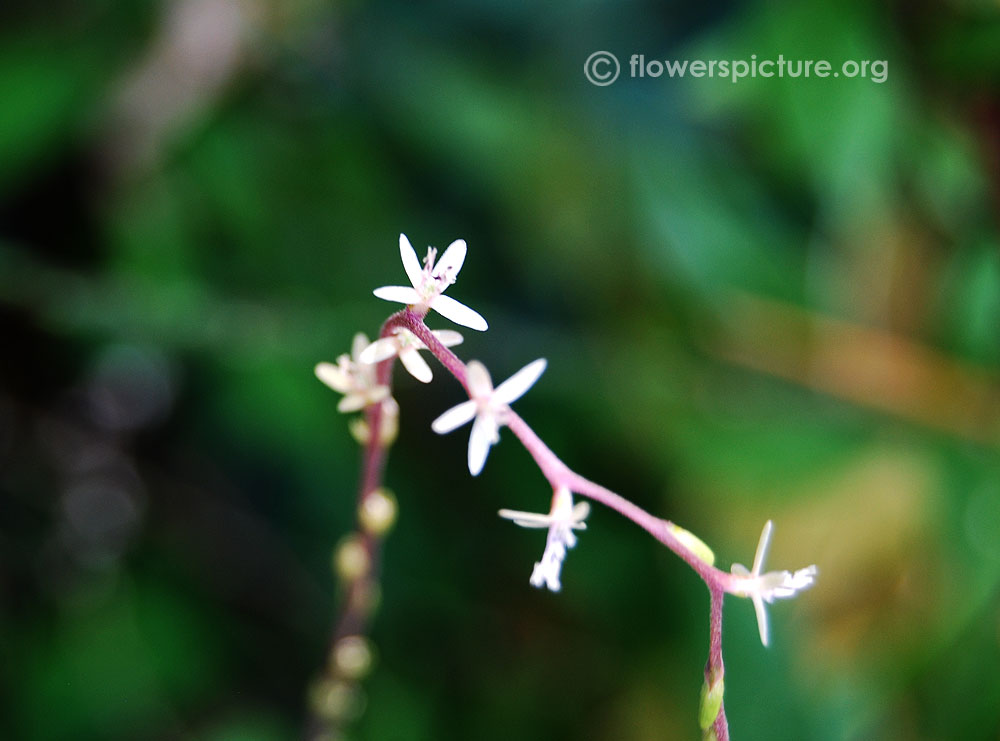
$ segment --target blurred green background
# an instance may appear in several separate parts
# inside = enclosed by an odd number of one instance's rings
[[[148,3],[4,1],[0,18],[0,739],[291,739],[300,737],[308,683],[320,670],[338,600],[329,554],[352,525],[359,452],[312,366],[346,351],[356,330],[373,335],[392,308],[370,290],[405,280],[395,243],[402,230],[418,249],[468,239],[469,258],[451,295],[482,312],[492,327],[484,336],[468,330],[459,356],[484,360],[498,381],[538,356],[550,367],[516,409],[572,468],[694,531],[715,548],[720,567],[750,562],[763,521],[775,519],[771,568],[820,567],[815,589],[771,608],[772,647],[761,648],[750,603],[726,600],[726,701],[733,739],[997,739],[1000,735],[1000,9],[996,2],[579,2],[317,2],[309,0],[180,0]],[[683,563],[614,512],[596,510],[566,564],[559,596],[528,586],[545,537],[498,519],[498,507],[544,511],[551,492],[509,432],[475,480],[464,467],[467,432],[433,436],[428,424],[462,395],[443,370],[424,388],[397,369],[402,431],[386,472],[401,514],[386,549],[382,602],[371,633],[379,654],[354,740],[696,739],[698,698],[708,641],[708,593]],[[631,54],[648,58],[888,60],[888,79],[628,79]],[[623,76],[605,88],[587,83],[582,62],[597,49],[619,55]]]

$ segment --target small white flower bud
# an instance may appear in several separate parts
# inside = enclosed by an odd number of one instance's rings
[[[370,556],[359,535],[353,534],[343,539],[335,550],[333,562],[335,574],[343,581],[352,582],[362,577],[369,571],[371,564]]]
[[[365,495],[359,507],[358,515],[359,521],[365,531],[373,535],[382,536],[390,530],[396,519],[398,509],[395,497],[387,490],[383,488],[378,488]]]
[[[336,644],[333,649],[331,659],[331,668],[335,670],[338,675],[349,679],[356,680],[362,678],[368,674],[373,664],[372,650],[368,642],[364,637],[356,635],[342,638]]]

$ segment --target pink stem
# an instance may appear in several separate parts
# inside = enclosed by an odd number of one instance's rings
[[[330,640],[330,652],[345,637],[366,634],[371,617],[371,594],[377,585],[382,551],[383,538],[365,529],[358,524],[355,535],[368,556],[369,566],[365,574],[349,583],[344,599],[344,606],[336,621]],[[368,406],[365,411],[368,428],[368,441],[365,446],[357,498],[358,509],[370,493],[381,486],[387,457],[387,446],[382,439],[382,428],[384,420],[384,401]],[[324,739],[336,734],[344,719],[325,717],[312,708],[307,724],[306,739]],[[376,369],[376,384],[390,386],[394,357],[379,363]],[[380,331],[380,338],[390,336],[409,310],[405,310],[389,317]],[[331,682],[342,679],[332,665],[327,665],[324,677]]]
[[[673,525],[670,521],[656,517],[618,494],[577,474],[563,463],[516,412],[509,410],[505,417],[506,425],[518,438],[535,461],[543,475],[554,488],[563,486],[576,493],[599,502],[618,512],[645,530],[689,564],[710,587],[728,591],[732,581],[732,575],[710,566],[677,538],[672,529]],[[465,364],[439,341],[424,324],[422,316],[408,309],[392,317],[418,337],[469,393]]]
[[[717,679],[724,676],[724,667],[722,651],[722,612],[724,597],[724,591],[710,587],[711,602],[710,611],[710,646],[709,657],[705,671],[705,678],[709,686]],[[723,701],[714,723],[714,729],[718,741],[729,741],[729,730]]]
[[[711,597],[709,660],[706,666],[706,681],[711,682],[713,677],[721,677],[724,670],[722,651],[722,606],[725,592],[732,591],[733,576],[705,562],[676,536],[672,521],[656,517],[620,495],[575,473],[559,459],[524,420],[511,409],[505,415],[505,424],[519,439],[554,489],[565,487],[615,510],[645,530],[685,561],[707,584]],[[381,332],[383,337],[393,332],[396,327],[404,327],[420,339],[469,394],[466,366],[453,352],[442,344],[426,326],[423,320],[425,313],[417,313],[408,307],[387,320]],[[714,728],[718,741],[729,741],[728,725],[723,705],[714,723]],[[381,460],[376,452],[369,451],[365,474],[381,477]],[[379,363],[377,381],[389,385],[392,359]],[[376,419],[369,416],[374,438]]]

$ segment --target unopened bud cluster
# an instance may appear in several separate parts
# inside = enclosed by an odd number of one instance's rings
[[[364,708],[364,692],[357,683],[369,674],[373,665],[372,649],[366,637],[356,635],[340,638],[332,648],[327,675],[314,683],[310,699],[317,714],[329,721],[348,722],[360,715]]]
[[[357,518],[359,529],[343,538],[334,550],[332,563],[333,569],[339,580],[348,590],[350,599],[372,601],[377,594],[378,585],[372,572],[372,549],[374,540],[384,538],[394,525],[397,515],[396,497],[388,490],[380,487],[366,493],[358,506]]]
[[[357,514],[358,530],[344,538],[334,550],[332,568],[345,589],[346,611],[357,616],[359,620],[373,611],[378,601],[379,585],[373,567],[372,549],[375,541],[385,537],[394,525],[397,515],[397,501],[389,490],[380,487],[367,492],[359,502]],[[328,664],[322,677],[314,682],[310,695],[310,702],[315,715],[335,727],[351,722],[363,712],[365,704],[364,692],[359,684],[370,672],[374,662],[374,650],[366,636],[356,634],[339,637],[331,648]]]

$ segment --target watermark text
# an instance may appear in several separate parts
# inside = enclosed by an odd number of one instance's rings
[[[712,78],[728,80],[734,84],[744,79],[769,78],[795,79],[812,78],[863,78],[879,84],[888,80],[888,60],[847,60],[835,64],[828,60],[786,59],[782,53],[775,58],[760,58],[754,53],[749,59],[729,60],[710,59],[678,60],[647,58],[645,54],[634,53],[629,58],[627,68],[629,77],[633,79],[650,78]],[[622,68],[617,57],[610,52],[598,51],[589,56],[584,65],[585,78],[594,85],[605,86],[612,84],[619,78]]]

